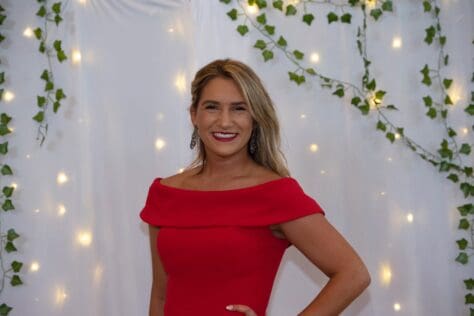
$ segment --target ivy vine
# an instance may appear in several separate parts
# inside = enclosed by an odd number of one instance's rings
[[[377,121],[375,129],[381,131],[389,142],[400,141],[422,159],[428,162],[442,174],[448,174],[446,178],[458,185],[467,202],[457,208],[461,216],[458,227],[470,239],[462,238],[456,241],[459,251],[455,261],[467,266],[470,257],[474,254],[474,207],[472,200],[474,193],[473,166],[464,162],[462,158],[472,155],[471,145],[467,142],[458,145],[456,131],[450,124],[448,119],[450,108],[453,102],[448,92],[453,83],[453,79],[444,76],[444,69],[449,63],[449,55],[445,53],[446,35],[443,34],[439,15],[441,11],[435,0],[421,2],[424,11],[433,18],[433,24],[425,29],[426,35],[424,40],[426,44],[435,46],[438,51],[438,61],[436,65],[425,64],[420,70],[422,84],[433,88],[430,94],[423,97],[422,102],[427,109],[426,116],[432,120],[441,122],[447,134],[440,142],[440,146],[435,152],[425,149],[405,133],[405,127],[395,125],[390,119],[388,113],[398,109],[394,104],[384,104],[384,98],[387,92],[377,86],[376,78],[371,75],[370,69],[371,61],[368,56],[366,38],[368,21],[378,21],[385,13],[393,11],[393,2],[389,0],[372,1],[371,9],[365,4],[371,1],[351,0],[345,2],[330,0],[303,0],[296,4],[286,4],[282,1],[271,1],[272,8],[279,11],[287,17],[300,16],[303,23],[310,27],[316,16],[307,9],[312,5],[328,5],[332,8],[326,16],[327,24],[338,23],[352,24],[352,10],[358,7],[362,14],[362,25],[357,27],[356,42],[359,55],[364,69],[360,85],[329,77],[312,68],[303,65],[305,53],[297,49],[290,49],[287,38],[277,33],[276,26],[271,24],[264,11],[269,5],[266,0],[237,0],[238,7],[227,12],[228,17],[234,21],[243,19],[237,27],[236,31],[244,37],[252,27],[262,37],[255,42],[254,47],[259,50],[262,57],[265,62],[274,58],[274,52],[279,51],[295,67],[288,72],[289,80],[299,85],[303,84],[307,78],[317,79],[322,88],[330,89],[334,95],[340,98],[350,95],[350,104],[359,109],[362,115],[377,115]],[[466,292],[465,304],[469,306],[474,303],[474,278],[464,279]],[[242,4],[258,7],[261,13],[253,20]],[[474,92],[472,90],[470,103],[464,110],[469,116],[474,115]],[[219,0],[228,5],[233,0]],[[474,316],[474,309],[470,308],[470,314]],[[474,82],[474,72],[471,81]]]
[[[60,64],[68,58],[62,47],[62,41],[57,39],[52,41],[48,36],[49,26],[53,22],[57,27],[63,20],[62,15],[62,1],[56,2],[49,7],[48,0],[37,0],[39,7],[36,15],[42,19],[43,27],[38,27],[34,30],[34,34],[39,43],[38,51],[46,56],[48,67],[42,71],[40,78],[44,81],[44,94],[37,96],[37,106],[40,110],[32,117],[38,124],[37,138],[42,146],[47,135],[48,127],[48,122],[47,118],[48,108],[52,103],[54,113],[57,113],[61,105],[62,100],[67,98],[62,88],[58,87],[54,79],[52,64],[53,59],[57,59]]]
[[[8,279],[11,286],[17,286],[23,283],[18,273],[22,270],[23,263],[15,260],[10,262],[7,266],[7,259],[4,252],[11,253],[17,251],[13,241],[20,236],[12,227],[6,231],[2,227],[5,221],[1,218],[0,223],[0,297],[4,290]],[[2,143],[0,143],[0,153],[2,160],[0,171],[1,175],[6,177],[13,175],[11,167],[6,162],[8,155],[8,149],[9,143],[7,139],[12,130],[8,125],[13,118],[4,112],[0,114],[0,136]],[[2,189],[2,193],[0,197],[1,201],[1,207],[4,212],[15,210],[12,200],[14,190],[13,186],[4,185]],[[0,44],[4,41],[6,37],[2,26],[7,18],[7,12],[0,4]],[[5,72],[2,68],[0,71],[0,105],[3,103],[5,78]],[[8,315],[13,308],[4,302],[0,303],[0,316]],[[2,214],[2,217],[6,215]],[[2,64],[0,60],[0,65]]]

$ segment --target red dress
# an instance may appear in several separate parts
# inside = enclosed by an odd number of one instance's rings
[[[246,188],[221,191],[200,191],[174,188],[161,184],[158,177],[150,187],[146,203],[140,214],[141,219],[154,226],[160,227],[157,239],[157,250],[168,277],[165,306],[165,316],[207,315],[211,316],[230,315],[243,315],[240,313],[227,311],[225,307],[230,304],[242,304],[250,306],[259,316],[265,315],[275,276],[285,249],[289,246],[289,242],[275,237],[269,228],[270,225],[288,221],[311,214],[318,213],[325,214],[317,202],[305,194],[294,178],[283,178]]]

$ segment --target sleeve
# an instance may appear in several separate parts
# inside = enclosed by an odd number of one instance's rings
[[[140,214],[140,218],[145,222],[149,224],[154,226],[158,226],[157,197],[157,183],[158,179],[155,179],[149,188],[148,193],[146,200],[145,205],[141,211]]]

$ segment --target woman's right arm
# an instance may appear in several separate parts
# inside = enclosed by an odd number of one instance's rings
[[[150,246],[152,262],[152,284],[150,300],[149,312],[149,316],[164,316],[164,305],[165,301],[166,291],[167,276],[165,272],[157,251],[157,247],[156,243],[159,228],[149,225],[149,230]]]

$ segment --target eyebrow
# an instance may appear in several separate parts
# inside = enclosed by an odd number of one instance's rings
[[[239,101],[235,102],[231,102],[231,105],[246,105],[248,104],[244,101]],[[213,103],[220,104],[220,102],[215,100],[205,100],[200,103]]]

